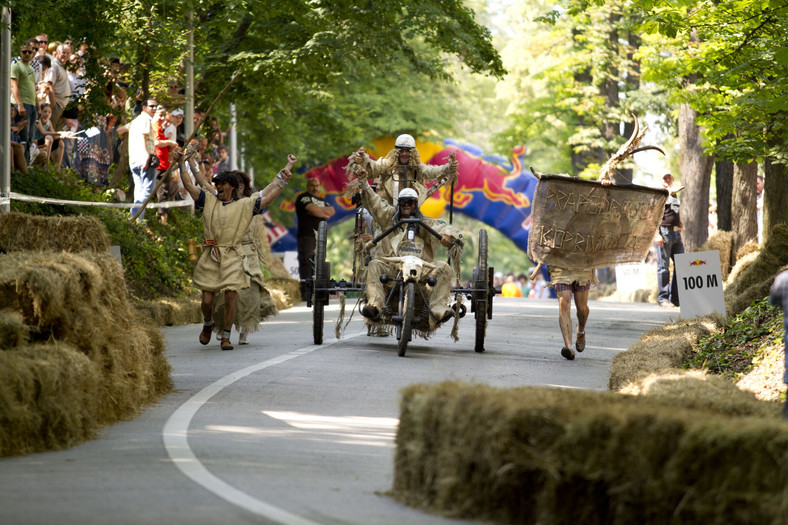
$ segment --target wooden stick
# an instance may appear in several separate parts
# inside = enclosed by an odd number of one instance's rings
[[[184,147],[188,145],[195,136],[199,127],[218,101],[241,74],[241,70],[237,70],[228,83],[217,96],[206,111],[204,112],[203,116],[195,125],[192,133],[184,142]],[[164,182],[171,171],[175,169],[177,163],[172,163],[170,166],[158,180],[150,195],[146,199],[140,206],[135,214],[129,218],[131,222],[137,219],[155,195],[160,187]]]
[[[529,278],[530,281],[534,281],[536,278],[538,273],[541,269],[543,265],[542,263],[538,263],[538,264],[530,275]]]

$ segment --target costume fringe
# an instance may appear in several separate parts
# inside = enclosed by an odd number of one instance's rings
[[[335,338],[340,339],[341,335],[344,331],[342,328],[342,322],[344,318],[346,301],[346,296],[344,292],[338,292],[338,295],[340,303],[340,311],[335,326]]]

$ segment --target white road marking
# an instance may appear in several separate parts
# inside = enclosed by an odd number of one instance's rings
[[[191,480],[228,502],[274,522],[290,525],[319,525],[318,523],[293,514],[246,494],[214,475],[201,463],[188,444],[188,431],[191,421],[200,408],[214,396],[237,381],[254,373],[335,344],[340,340],[332,340],[320,345],[312,345],[268,360],[248,367],[227,375],[205,387],[178,408],[168,419],[163,429],[163,441],[168,454],[173,463]],[[359,333],[345,336],[344,340],[363,335]]]

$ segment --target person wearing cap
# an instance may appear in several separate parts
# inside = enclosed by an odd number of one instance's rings
[[[439,245],[447,247],[462,238],[459,230],[448,224],[423,216],[419,210],[417,192],[411,188],[406,188],[400,191],[397,201],[397,206],[393,206],[372,189],[365,179],[363,168],[358,171],[361,178],[362,203],[370,212],[382,231],[386,231],[402,219],[417,217],[442,236],[440,241],[425,229],[413,224],[402,225],[396,230],[382,239],[375,250],[375,256],[368,265],[366,277],[366,304],[360,312],[363,316],[373,322],[378,320],[385,303],[384,285],[379,281],[382,274],[395,275],[397,270],[396,265],[381,259],[381,257],[400,256],[415,256],[427,262],[434,264],[435,268],[426,271],[423,276],[436,278],[436,283],[430,294],[430,310],[435,324],[448,322],[454,315],[448,304],[451,290],[452,271],[446,261],[435,261],[435,252]]]
[[[419,196],[419,204],[423,203],[427,193],[425,181],[437,180],[444,176],[451,176],[456,175],[459,164],[453,157],[444,165],[427,165],[422,162],[413,137],[408,134],[402,134],[397,137],[394,148],[385,156],[373,161],[362,148],[350,156],[348,165],[346,169],[348,173],[354,174],[358,167],[363,167],[370,178],[380,177],[381,183],[379,193],[387,202],[393,203],[394,184],[396,178],[398,190],[408,187],[414,188]],[[403,180],[407,177],[408,181]]]
[[[176,129],[176,141],[179,147],[184,147],[185,139],[185,126],[183,125],[184,117],[184,113],[182,109],[178,108],[171,112],[172,120],[174,125]]]
[[[681,233],[683,229],[683,223],[680,217],[680,202],[677,195],[680,189],[673,188],[674,178],[672,174],[666,173],[663,177],[663,187],[669,191],[669,196],[666,202],[662,220],[655,238],[658,261],[657,277],[658,291],[658,304],[663,307],[676,307],[680,305],[678,293],[677,279],[674,268],[672,278],[670,272],[670,262],[674,260],[675,255],[685,253]]]
[[[199,340],[204,346],[210,342],[214,324],[213,315],[213,305],[217,292],[224,291],[224,318],[220,344],[222,350],[233,350],[230,338],[232,327],[236,320],[238,291],[250,287],[250,279],[244,268],[247,264],[242,247],[242,240],[251,223],[253,216],[261,213],[281,192],[291,177],[290,163],[277,174],[269,185],[258,193],[254,193],[249,197],[237,198],[241,180],[236,172],[226,170],[212,178],[217,191],[216,196],[194,184],[181,152],[175,152],[173,160],[180,163],[182,178],[184,186],[195,202],[195,209],[203,211],[204,235],[204,250],[195,267],[193,278],[194,285],[202,291],[201,309],[204,321]],[[295,163],[295,156],[290,155],[288,159]]]

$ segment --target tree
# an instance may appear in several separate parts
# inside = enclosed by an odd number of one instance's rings
[[[749,241],[757,238],[756,199],[757,201],[756,190],[757,162],[735,163],[733,174],[733,198],[732,207],[735,226],[733,244],[733,253],[735,253]]]
[[[686,251],[692,251],[703,244],[706,240],[708,235],[708,217],[710,182],[711,170],[713,166],[713,157],[707,155],[702,145],[699,127],[696,123],[696,112],[686,104],[681,104],[679,112],[680,172],[685,189],[682,193],[682,205],[681,216],[684,227],[682,237]]]
[[[640,69],[637,51],[641,39],[629,27],[626,3],[619,1],[590,6],[583,2],[567,1],[541,18],[529,13],[531,20],[551,23],[540,28],[534,23],[530,34],[522,34],[526,41],[523,70],[513,69],[516,75],[528,75],[518,83],[537,82],[542,92],[525,93],[522,104],[512,113],[512,125],[500,138],[509,142],[544,145],[556,150],[552,157],[563,156],[556,164],[570,169],[553,169],[553,171],[567,171],[594,178],[605,161],[630,135],[634,127],[629,113],[644,114],[647,106],[646,97],[633,95],[640,89]],[[617,176],[620,182],[632,182],[632,171],[626,164]],[[545,136],[558,139],[545,144]],[[554,5],[543,4],[542,13]],[[530,6],[522,8],[528,12],[535,9]]]
[[[788,102],[788,5],[760,0],[720,0],[713,2],[674,0],[657,4],[648,0],[637,0],[632,4],[639,12],[642,29],[653,36],[651,49],[643,53],[651,71],[651,79],[669,91],[674,101],[687,104],[698,113],[698,124],[703,127],[710,154],[736,162],[750,163],[753,159],[763,158],[768,171],[773,173],[772,195],[765,194],[765,208],[772,211],[773,219],[764,230],[765,239],[775,225],[788,219],[780,205],[786,202],[785,166],[788,161],[788,126],[784,110]],[[697,80],[690,89],[683,89],[674,79],[694,75]]]

